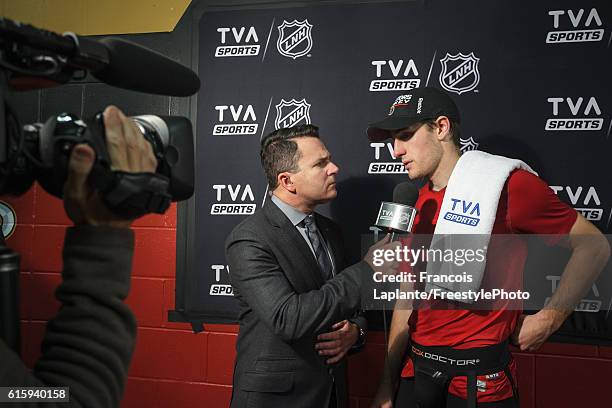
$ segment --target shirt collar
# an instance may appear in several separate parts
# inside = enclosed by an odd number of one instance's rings
[[[307,215],[294,207],[286,203],[272,193],[271,200],[288,218],[295,227],[302,222]]]

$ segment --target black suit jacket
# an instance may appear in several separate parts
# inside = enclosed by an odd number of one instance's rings
[[[233,381],[232,408],[258,407],[327,408],[332,389],[336,385],[338,407],[347,407],[346,384],[346,359],[334,366],[327,365],[314,349],[317,335],[329,331],[334,323],[350,318],[365,329],[365,319],[357,314],[361,304],[360,288],[364,279],[370,279],[373,272],[369,265],[363,261],[344,269],[345,263],[339,227],[329,219],[318,214],[315,215],[318,228],[330,247],[338,273],[330,280],[324,281],[315,258],[307,243],[296,228],[275,204],[269,201],[263,208],[233,229],[226,242],[226,255],[235,296],[240,301],[240,329],[237,341],[237,354]]]

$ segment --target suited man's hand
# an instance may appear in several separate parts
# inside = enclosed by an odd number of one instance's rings
[[[374,271],[381,272],[386,275],[393,275],[398,272],[399,262],[396,260],[387,260],[381,255],[385,253],[395,253],[403,244],[399,241],[391,241],[391,234],[386,234],[384,238],[380,240],[371,246],[363,259],[366,263],[367,262]]]
[[[315,348],[321,356],[331,356],[326,361],[327,364],[334,364],[340,361],[357,341],[359,337],[359,330],[356,324],[352,323],[347,320],[340,321],[332,326],[333,331],[321,334],[317,338],[317,343],[315,344]]]

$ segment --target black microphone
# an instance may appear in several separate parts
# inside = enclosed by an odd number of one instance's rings
[[[412,182],[402,182],[395,186],[393,193],[393,202],[382,202],[379,211],[375,225],[380,228],[388,230],[392,233],[391,240],[394,241],[397,237],[397,233],[406,233],[411,232],[417,212],[415,205],[419,195],[418,189]]]
[[[154,51],[131,42],[116,38],[105,38],[98,41],[106,46],[110,63],[100,70],[91,72],[95,77],[110,85],[142,92],[175,96],[191,96],[200,89],[200,81],[197,75],[190,69]]]
[[[403,182],[396,185],[393,191],[393,202],[395,203],[402,204],[407,206],[414,207],[419,196],[419,191],[417,187],[413,183],[409,182]]]
[[[79,36],[73,33],[66,33],[62,35],[8,19],[0,17],[0,47],[11,50],[25,46],[45,53],[32,59],[40,69],[22,69],[23,76],[12,79],[11,86],[22,90],[55,85],[66,82],[71,78],[76,70],[87,70],[96,78],[110,85],[140,92],[173,96],[189,96],[194,94],[200,89],[200,81],[196,73],[190,69],[159,53],[129,41],[111,37],[98,40]],[[16,53],[15,58],[19,62],[20,54]],[[47,82],[39,78],[47,78]]]

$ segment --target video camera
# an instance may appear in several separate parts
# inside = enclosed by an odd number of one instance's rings
[[[193,71],[156,52],[122,39],[108,38],[97,40],[81,37],[71,33],[61,35],[0,17],[0,194],[20,195],[27,191],[36,179],[48,193],[60,198],[67,173],[68,160],[73,146],[79,143],[87,143],[95,150],[96,159],[88,181],[91,186],[100,191],[105,204],[119,216],[134,217],[150,213],[163,213],[173,201],[185,200],[194,193],[194,154],[191,122],[185,117],[145,115],[132,117],[151,146],[159,164],[155,174],[140,174],[112,171],[105,140],[103,117],[101,113],[83,120],[71,113],[61,113],[41,123],[20,125],[10,99],[12,91],[40,89],[63,84],[74,78],[83,78],[88,72],[98,79],[110,85],[137,91],[172,96],[189,96],[199,91],[200,81]]]
[[[11,98],[13,91],[34,90],[63,84],[72,79],[82,79],[89,73],[106,84],[137,91],[172,96],[191,96],[199,90],[200,80],[194,72],[164,56],[146,48],[121,39],[105,38],[98,41],[68,33],[61,35],[0,17],[0,194],[20,195],[27,191],[35,180],[52,195],[61,198],[71,151],[76,144],[87,143],[95,150],[96,158],[88,179],[90,186],[98,190],[109,209],[119,216],[133,218],[149,213],[163,213],[173,201],[185,200],[194,193],[194,154],[192,128],[189,120],[185,117],[145,115],[133,117],[143,136],[152,146],[158,165],[155,173],[129,173],[112,170],[104,132],[103,114],[99,113],[92,118],[82,120],[74,114],[64,113],[51,117],[43,123],[20,125]],[[4,340],[14,351],[19,352],[20,338],[18,289],[19,283],[19,256],[4,245],[4,237],[0,234],[0,340]]]

